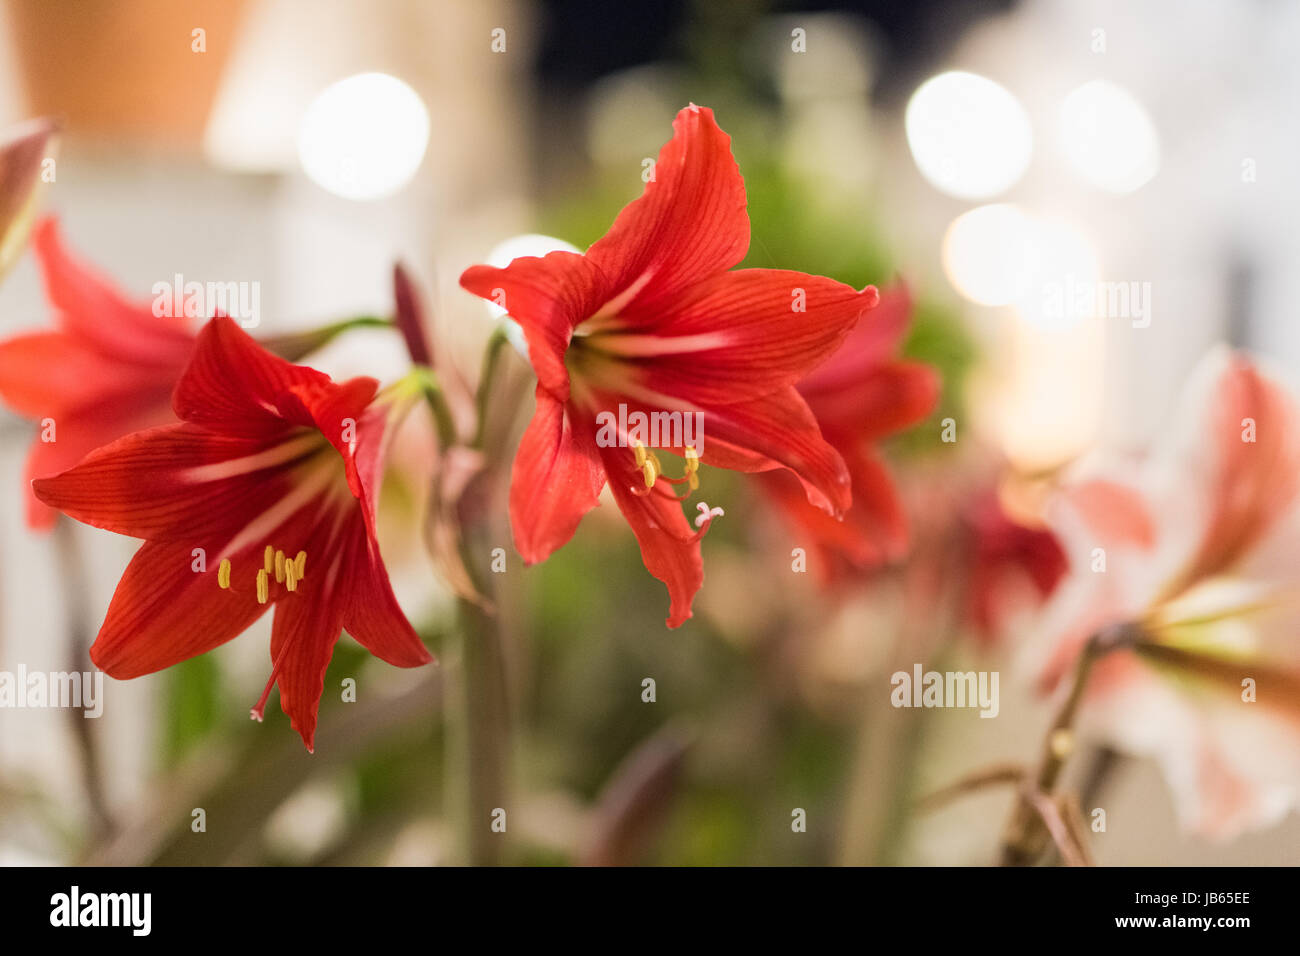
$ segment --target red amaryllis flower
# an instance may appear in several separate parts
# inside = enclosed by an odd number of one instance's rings
[[[907,523],[903,506],[886,467],[872,448],[877,441],[923,420],[933,411],[939,396],[939,377],[932,367],[898,358],[899,346],[910,319],[911,303],[906,287],[899,285],[882,294],[879,306],[854,329],[831,359],[798,383],[797,390],[810,407],[825,437],[848,464],[854,503],[841,521],[810,505],[799,486],[787,473],[771,472],[760,476],[761,485],[776,503],[785,518],[816,552],[815,562],[823,583],[833,587],[901,556],[907,544]]]
[[[460,277],[463,288],[503,306],[523,330],[537,378],[536,411],[515,458],[509,502],[515,543],[526,563],[538,562],[568,540],[607,482],[618,506],[634,531],[646,566],[670,591],[669,627],[685,622],[704,576],[697,542],[715,511],[701,504],[700,531],[693,532],[647,441],[635,435],[637,415],[673,424],[658,446],[687,457],[687,479],[694,488],[698,461],[747,472],[786,468],[798,476],[811,502],[835,514],[850,506],[849,471],[825,439],[795,383],[828,356],[878,296],[872,286],[860,291],[826,278],[770,268],[732,271],[750,245],[745,189],[726,134],[719,129],[710,110],[692,105],[679,113],[642,196],[624,208],[607,234],[582,254],[563,252],[517,259],[504,269],[475,265]],[[689,442],[682,436],[693,422],[705,438]]]
[[[1081,732],[1102,737],[1119,748],[1153,757],[1165,772],[1183,825],[1197,833],[1224,838],[1273,823],[1300,803],[1300,472],[1300,406],[1291,392],[1246,355],[1219,348],[1205,357],[1177,405],[1177,418],[1141,462],[1103,469],[1063,487],[1050,514],[1070,557],[1070,574],[1045,612],[1042,630],[1052,638],[1025,645],[1026,660],[1044,691],[1062,690],[1092,634],[1108,631],[1123,638],[1091,668],[1080,714]]]
[[[1045,527],[1023,523],[1007,512],[996,491],[990,489],[968,505],[964,523],[968,539],[967,619],[981,645],[992,646],[1003,636],[1007,619],[1019,608],[1037,606],[1049,598],[1068,569],[1067,555],[1054,534]]]
[[[0,399],[20,414],[41,423],[40,433],[31,445],[26,465],[26,479],[55,475],[71,467],[92,450],[135,431],[174,421],[170,400],[173,389],[190,356],[194,340],[185,317],[156,316],[149,302],[129,302],[108,280],[67,254],[54,219],[45,219],[34,228],[32,240],[59,330],[25,333],[0,344]],[[56,515],[33,497],[28,497],[27,520],[30,527],[49,528]]]
[[[325,671],[342,628],[384,661],[406,668],[433,660],[397,606],[375,537],[374,513],[381,467],[381,446],[394,405],[374,400],[377,383],[368,377],[337,384],[311,368],[294,365],[265,351],[230,319],[219,316],[201,330],[192,361],[175,387],[174,408],[181,422],[130,435],[90,454],[80,465],[57,477],[33,482],[39,499],[83,522],[145,541],[123,574],[91,652],[92,661],[113,677],[125,679],[151,673],[216,647],[242,632],[272,606],[277,606],[271,640],[272,674],[252,714],[259,719],[272,686],[279,685],[281,705],[311,750]]]

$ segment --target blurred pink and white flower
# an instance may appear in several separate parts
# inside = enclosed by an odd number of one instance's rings
[[[1132,753],[1148,755],[1160,765],[1172,789],[1181,823],[1192,832],[1223,839],[1276,822],[1300,801],[1300,573],[1300,412],[1292,395],[1243,355],[1217,348],[1198,367],[1166,430],[1145,458],[1116,473],[1102,472],[1064,487],[1047,515],[1069,554],[1071,572],[1044,614],[1047,642],[1028,648],[1029,662],[1044,692],[1060,691],[1090,636],[1109,627],[1125,628],[1122,646],[1097,660],[1087,686],[1079,729]]]

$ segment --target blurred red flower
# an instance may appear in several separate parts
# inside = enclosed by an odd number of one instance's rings
[[[175,421],[171,406],[171,393],[191,354],[195,339],[185,316],[156,316],[149,302],[130,302],[110,281],[68,254],[54,219],[44,219],[33,229],[32,242],[59,330],[23,333],[0,344],[0,397],[12,410],[43,424],[28,453],[26,479],[45,477],[65,471],[93,450],[137,430]],[[29,494],[26,519],[32,528],[49,528],[55,513]]]
[[[970,538],[969,573],[967,584],[966,617],[980,643],[993,645],[1002,637],[1006,620],[1020,603],[1036,607],[1049,598],[1068,569],[1066,554],[1050,528],[1024,524],[1007,513],[996,491],[990,490],[971,503],[964,520]]]
[[[603,412],[700,414],[705,439],[696,450],[704,463],[747,472],[787,468],[798,477],[809,500],[834,515],[846,511],[852,499],[848,471],[838,452],[822,438],[816,420],[794,384],[829,357],[878,296],[872,286],[860,291],[823,277],[774,269],[732,270],[746,255],[750,238],[745,189],[726,134],[719,129],[710,110],[692,105],[677,114],[673,137],[662,149],[643,194],[622,211],[607,234],[582,254],[560,252],[516,259],[504,269],[475,265],[460,277],[463,288],[503,306],[522,327],[538,382],[535,413],[515,457],[509,506],[516,546],[527,564],[542,560],[570,539],[583,515],[595,505],[605,482],[638,540],[646,569],[666,584],[672,601],[667,624],[674,628],[691,616],[691,602],[704,579],[698,541],[713,514],[704,507],[694,534],[654,456],[635,446],[620,424],[616,441],[598,442],[597,417]],[[686,442],[661,447],[685,456]]]
[[[281,705],[311,750],[325,671],[342,628],[382,660],[405,668],[433,660],[395,601],[373,530],[383,444],[396,406],[375,399],[376,381],[362,377],[338,384],[311,368],[294,365],[264,350],[229,318],[217,317],[200,332],[192,360],[175,386],[174,407],[181,422],[133,434],[95,451],[69,472],[33,483],[43,502],[91,525],[145,540],[119,583],[90,656],[109,675],[123,680],[151,673],[214,648],[241,633],[273,605],[277,606],[271,640],[272,674],[252,714],[259,719],[272,686],[279,685]]]
[[[815,564],[824,585],[836,587],[901,556],[907,546],[907,521],[903,506],[888,470],[873,449],[878,441],[925,419],[935,408],[941,388],[937,371],[924,364],[902,360],[897,353],[910,319],[911,301],[907,289],[900,284],[882,294],[879,306],[857,324],[836,353],[797,384],[797,389],[813,413],[825,439],[837,450],[848,466],[852,487],[853,505],[840,520],[811,505],[797,483],[788,473],[772,471],[759,475],[760,485],[778,506],[782,515],[816,550]]]

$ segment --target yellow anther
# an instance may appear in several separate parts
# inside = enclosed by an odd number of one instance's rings
[[[641,466],[645,484],[647,488],[653,488],[659,473],[657,461],[652,457],[646,459]]]
[[[688,484],[691,491],[696,491],[699,487],[698,471],[700,464],[700,460],[699,455],[694,446],[689,445],[684,448],[685,468],[685,474],[688,480]]]
[[[289,560],[284,563],[284,570],[285,578],[284,583],[287,590],[291,592],[295,591],[298,583],[297,568],[297,563],[293,560]]]
[[[300,551],[297,555],[294,562],[295,563],[296,577],[300,580],[305,577],[305,564],[307,555],[305,551]]]
[[[639,468],[643,468],[647,460],[647,455],[645,447],[640,441],[634,440],[633,447],[636,465]]]
[[[227,589],[230,587],[230,582],[232,566],[230,559],[221,559],[218,570],[218,583],[220,588]]]
[[[259,604],[266,604],[269,599],[269,575],[267,570],[264,568],[258,570],[256,579],[257,599]]]
[[[274,566],[275,576],[277,583],[283,583],[285,580],[285,567],[286,561],[284,552],[281,550],[276,550],[274,557]]]
[[[273,568],[274,554],[274,548],[270,545],[266,545],[264,552],[264,570],[269,574]]]

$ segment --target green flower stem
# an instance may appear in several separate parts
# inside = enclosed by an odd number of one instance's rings
[[[301,361],[305,356],[327,344],[340,334],[355,328],[391,328],[393,324],[389,319],[372,316],[358,316],[309,330],[272,335],[259,339],[260,343],[271,352],[291,362]]]
[[[497,821],[508,824],[509,799],[510,723],[504,649],[499,619],[475,602],[459,599],[458,610],[461,627],[462,707],[467,794],[466,819],[466,851],[470,865],[496,865],[501,862],[506,833],[493,829]]]
[[[491,510],[475,510],[476,519],[461,528],[461,561],[482,603],[460,598],[458,608],[462,638],[461,655],[467,791],[467,854],[472,865],[494,865],[501,862],[506,834],[492,829],[503,811],[509,817],[509,768],[511,760],[511,728],[505,646],[499,618],[491,608],[496,605],[490,574],[483,574],[475,555],[485,555],[490,547]],[[487,343],[475,399],[477,413],[472,447],[481,451],[485,441],[489,401],[500,365],[501,349],[507,339],[499,327]],[[497,485],[491,473],[499,463],[488,461],[485,480],[490,488]]]
[[[493,382],[500,366],[502,348],[508,341],[503,326],[497,325],[486,345],[480,378],[476,396],[476,417],[475,436],[471,447],[483,449],[486,435],[487,406]]]
[[[428,369],[423,385],[424,394],[434,417],[440,447],[445,450],[458,443],[457,431],[441,385],[435,373]]]
[[[86,671],[92,631],[87,625],[89,616],[83,598],[86,585],[85,562],[71,518],[59,515],[55,524],[54,538],[61,579],[65,587],[64,597],[70,630],[68,651],[69,671]],[[115,827],[108,801],[99,746],[94,727],[96,721],[86,720],[80,710],[68,709],[72,730],[77,743],[81,781],[90,815],[90,831],[88,844],[109,838]]]
[[[461,561],[477,593],[486,600],[481,603],[461,598],[457,603],[460,666],[454,694],[449,696],[448,722],[459,729],[459,749],[463,757],[463,774],[449,773],[447,779],[464,780],[464,852],[470,865],[495,865],[501,862],[507,833],[497,827],[509,824],[510,717],[505,648],[499,618],[489,608],[493,605],[489,576],[481,573],[476,555],[486,554],[490,545],[490,512],[479,512],[460,527]],[[408,379],[420,389],[433,414],[440,447],[444,452],[462,443],[436,371],[420,363],[421,351],[406,337],[414,368]],[[478,412],[474,447],[482,447],[486,409],[504,335],[498,333],[489,341],[476,400]]]

